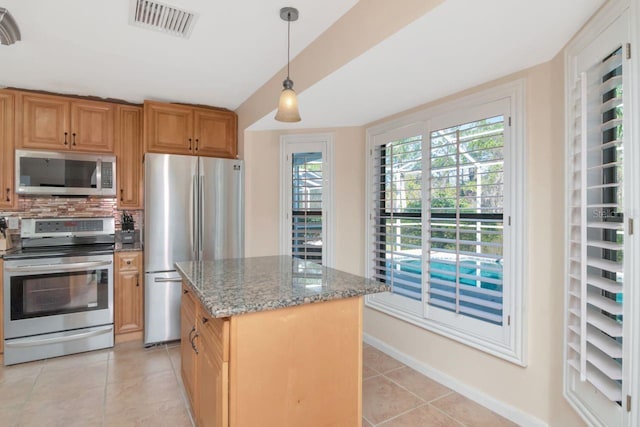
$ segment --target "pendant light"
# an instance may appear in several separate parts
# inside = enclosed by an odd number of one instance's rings
[[[288,29],[287,54],[287,76],[283,83],[283,89],[280,96],[277,112],[275,116],[275,120],[283,122],[298,122],[301,120],[298,108],[298,103],[296,94],[293,88],[293,82],[289,76],[290,48],[290,23],[297,20],[299,16],[299,13],[297,9],[292,7],[285,7],[280,10],[280,18],[287,21]]]

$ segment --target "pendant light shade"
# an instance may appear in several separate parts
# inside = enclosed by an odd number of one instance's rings
[[[301,120],[298,109],[297,95],[293,89],[293,83],[290,79],[286,79],[283,83],[284,87],[280,95],[278,109],[275,118],[277,121],[286,122],[297,122]]]
[[[297,9],[290,7],[285,7],[280,10],[280,16],[283,20],[287,21],[288,29],[287,56],[287,76],[283,83],[283,89],[280,95],[277,112],[275,116],[275,120],[283,122],[299,122],[301,119],[298,108],[297,96],[293,88],[293,81],[289,78],[290,48],[290,23],[298,19],[299,14]]]

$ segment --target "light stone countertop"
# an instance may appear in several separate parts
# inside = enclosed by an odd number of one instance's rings
[[[199,299],[213,317],[221,318],[247,313],[271,310],[318,302],[366,295],[390,290],[389,286],[380,282],[322,266],[312,262],[286,256],[271,256],[267,257],[244,258],[208,261],[179,262],[175,264],[182,277],[194,290]]]

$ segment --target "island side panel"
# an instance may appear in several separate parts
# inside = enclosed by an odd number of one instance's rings
[[[362,408],[362,296],[231,317],[230,327],[229,419],[231,427],[266,426],[361,426]]]

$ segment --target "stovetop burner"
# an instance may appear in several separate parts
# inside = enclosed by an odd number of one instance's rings
[[[115,244],[93,244],[91,245],[57,246],[45,247],[24,248],[11,250],[4,255],[4,260],[21,259],[59,257],[82,256],[109,254],[114,253]]]
[[[109,254],[114,252],[115,244],[114,218],[109,216],[104,218],[53,218],[23,219],[21,230],[21,248],[12,250],[4,255],[5,260],[36,258],[82,256]]]

